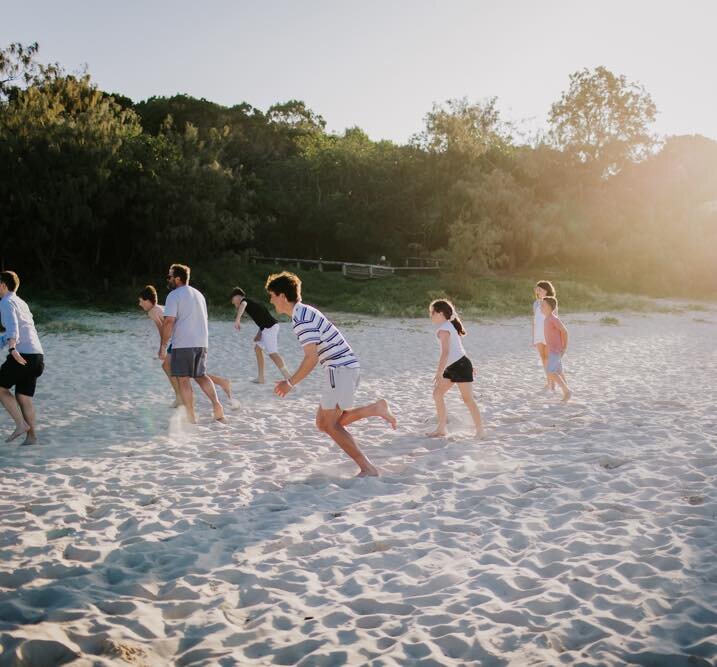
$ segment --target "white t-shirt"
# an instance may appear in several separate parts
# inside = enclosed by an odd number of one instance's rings
[[[171,291],[167,296],[164,308],[164,317],[176,317],[172,335],[172,341],[173,349],[201,347],[208,348],[208,318],[205,298],[199,291],[187,284]]]
[[[534,313],[534,321],[533,344],[541,343],[545,344],[544,329],[545,316],[542,312],[541,306],[542,300],[539,299],[534,301],[533,307]]]
[[[466,355],[465,350],[462,343],[461,338],[456,329],[451,321],[446,321],[438,327],[436,334],[439,339],[439,345],[441,344],[440,337],[438,337],[439,332],[446,331],[449,333],[449,347],[447,365],[450,365]]]

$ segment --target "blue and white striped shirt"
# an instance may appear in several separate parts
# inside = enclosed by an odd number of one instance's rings
[[[339,330],[324,314],[312,306],[297,302],[294,307],[292,315],[293,330],[301,345],[316,344],[319,357],[320,364],[331,368],[342,367],[359,368],[360,364],[352,349]]]

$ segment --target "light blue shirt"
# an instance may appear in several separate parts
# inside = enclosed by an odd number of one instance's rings
[[[15,347],[20,354],[43,354],[43,350],[35,327],[33,317],[27,304],[13,292],[8,292],[0,301],[0,320],[6,332],[0,338],[0,342],[4,348],[10,338],[16,341]]]

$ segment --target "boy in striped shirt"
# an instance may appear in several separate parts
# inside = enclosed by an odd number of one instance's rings
[[[360,450],[354,439],[345,427],[355,421],[373,416],[380,417],[396,428],[396,420],[384,399],[380,399],[374,403],[357,408],[353,407],[355,392],[359,382],[360,364],[351,347],[336,326],[317,309],[301,302],[301,280],[293,273],[284,272],[268,276],[265,286],[276,312],[292,316],[293,330],[304,350],[304,358],[296,372],[287,379],[276,384],[275,393],[283,397],[312,372],[317,363],[323,367],[325,374],[325,382],[316,418],[317,428],[331,437],[360,468],[359,476],[378,476],[378,470]]]

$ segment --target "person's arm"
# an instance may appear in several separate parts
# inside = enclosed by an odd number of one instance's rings
[[[568,345],[569,334],[567,329],[561,321],[559,327],[561,338],[562,350],[561,354],[565,354],[567,349]]]
[[[17,363],[24,366],[27,362],[25,360],[16,349],[16,346],[19,333],[19,325],[15,308],[10,304],[5,302],[0,313],[0,318],[5,329],[4,338],[9,350],[10,354]]]
[[[299,367],[296,371],[288,380],[284,380],[276,384],[275,391],[279,396],[284,397],[294,387],[310,374],[319,361],[317,344],[313,343],[303,345],[304,353],[304,357]]]
[[[534,315],[532,319],[531,328],[531,346],[535,345],[535,308],[534,311]]]
[[[166,316],[165,315],[160,332],[160,346],[158,355],[158,359],[165,360],[167,352],[166,351],[168,343],[172,335],[176,317]]]
[[[441,354],[439,359],[438,366],[434,380],[434,384],[438,383],[442,377],[446,367],[448,358],[450,336],[449,332],[444,330],[438,332],[438,335],[441,347]]]
[[[243,300],[237,308],[237,312],[236,314],[234,327],[238,330],[241,328],[240,323],[241,318],[245,311],[247,306],[246,300]]]

